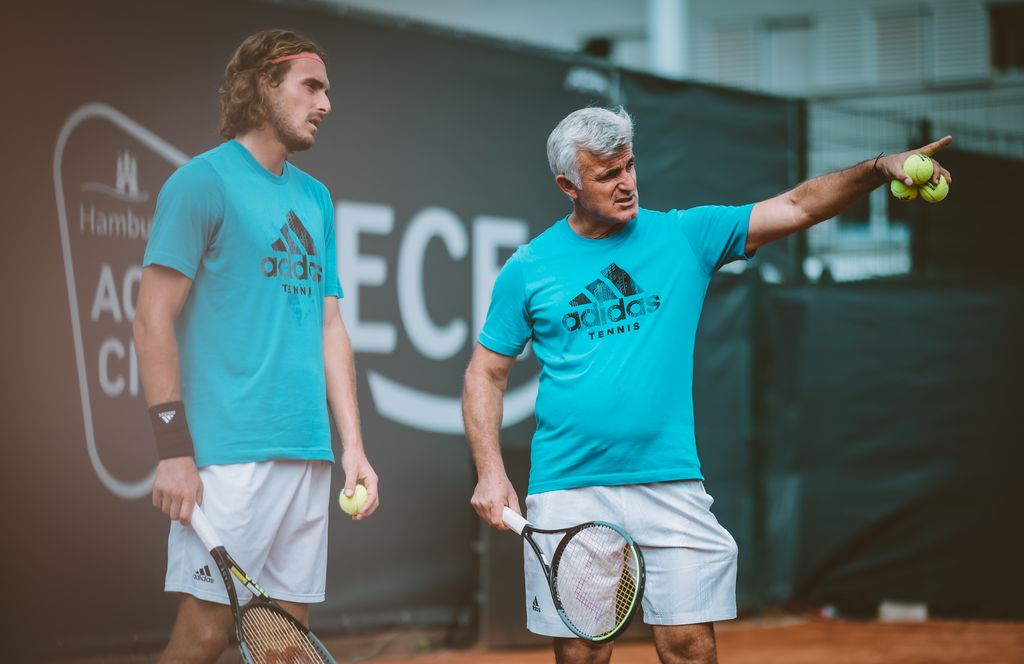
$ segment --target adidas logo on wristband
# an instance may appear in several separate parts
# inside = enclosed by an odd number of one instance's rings
[[[157,455],[161,460],[171,458],[185,456],[194,456],[193,442],[188,428],[187,417],[183,401],[179,400],[155,405],[150,408],[150,417],[157,448]]]

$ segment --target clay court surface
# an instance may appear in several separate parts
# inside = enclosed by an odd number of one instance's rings
[[[718,626],[719,660],[726,664],[1024,664],[1024,623],[947,621],[930,621],[923,623],[892,623],[793,619],[739,621]],[[403,632],[350,639],[324,638],[339,664],[362,662],[377,664],[537,664],[554,662],[550,649],[485,650],[481,649],[445,649],[435,645],[429,635]],[[659,664],[651,642],[634,640],[617,643],[612,661],[616,664]],[[155,662],[157,653],[137,653],[114,656],[102,656],[69,660],[86,663],[137,664]],[[239,661],[233,650],[220,658],[220,664]]]
[[[874,622],[816,621],[740,622],[717,628],[720,662],[724,664],[1001,664],[1024,663],[1024,623],[990,623],[947,621],[907,624],[885,624]],[[412,657],[381,656],[370,660],[376,664],[537,664],[554,661],[550,650],[473,651],[436,652]],[[617,664],[658,664],[652,643],[642,641],[617,643],[612,661]]]

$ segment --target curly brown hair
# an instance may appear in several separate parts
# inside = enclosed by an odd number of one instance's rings
[[[290,30],[274,29],[259,32],[246,38],[236,50],[226,68],[224,81],[219,90],[219,98],[222,112],[219,127],[221,135],[229,139],[263,125],[268,119],[264,80],[272,87],[279,85],[292,65],[292,60],[270,65],[271,60],[281,57],[301,53],[315,53],[326,63],[326,54],[315,42]]]

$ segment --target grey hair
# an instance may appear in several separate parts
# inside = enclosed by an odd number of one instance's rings
[[[615,156],[625,148],[632,146],[633,132],[633,120],[621,106],[613,110],[596,107],[588,107],[577,110],[565,117],[552,132],[547,141],[547,154],[550,168],[554,175],[564,175],[578,187],[582,186],[578,168],[578,154],[582,149],[605,159]]]

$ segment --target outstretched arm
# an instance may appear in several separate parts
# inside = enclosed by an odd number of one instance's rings
[[[503,408],[502,400],[507,387],[508,376],[516,358],[494,352],[478,344],[466,372],[462,398],[462,408],[465,430],[479,479],[470,502],[480,518],[499,530],[507,529],[502,520],[502,508],[508,506],[517,512],[521,512],[517,495],[507,476],[500,450],[500,431]]]
[[[763,245],[836,216],[857,200],[881,185],[897,178],[910,186],[914,181],[902,170],[905,159],[916,152],[932,157],[952,141],[951,135],[918,149],[868,160],[846,169],[807,180],[793,189],[767,200],[757,203],[752,210],[748,230],[746,249],[748,254]],[[940,176],[944,176],[947,182],[952,182],[951,174],[935,161],[931,183],[938,183]]]

